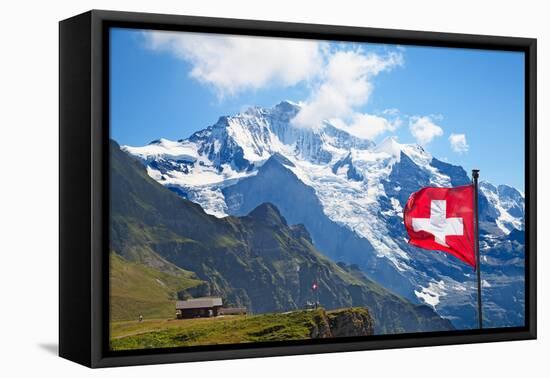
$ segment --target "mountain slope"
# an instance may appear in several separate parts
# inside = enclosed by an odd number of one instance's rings
[[[175,310],[175,303],[178,293],[203,284],[203,281],[198,280],[194,274],[182,270],[177,274],[163,272],[140,263],[130,262],[115,253],[110,253],[110,265],[109,269],[110,279],[110,321],[135,320],[141,315],[146,319],[157,318],[170,318],[174,316]]]
[[[335,261],[344,261],[361,266],[368,266],[370,273],[379,272],[392,272],[396,269],[388,260],[377,258],[373,247],[367,239],[359,237],[355,232],[341,224],[333,221],[325,215],[322,205],[313,188],[304,184],[289,168],[293,164],[278,154],[273,154],[264,165],[259,168],[257,174],[241,180],[235,184],[224,188],[222,192],[226,200],[229,213],[240,216],[245,215],[261,203],[268,202],[275,204],[289,222],[296,224],[305,224],[311,235],[312,241],[316,248]],[[392,280],[393,274],[376,274],[377,281],[385,287],[397,292],[406,292],[403,282]]]
[[[335,264],[316,250],[306,229],[302,226],[289,226],[276,207],[270,204],[262,204],[244,217],[228,217],[220,219],[205,213],[198,205],[183,199],[151,179],[140,164],[121,151],[114,141],[111,145],[112,230],[117,230],[117,238],[112,240],[112,250],[119,251],[124,243],[124,250],[133,250],[139,246],[150,250],[168,263],[196,274],[198,278],[210,284],[200,294],[221,295],[226,303],[245,307],[256,313],[285,311],[301,308],[318,296],[320,303],[327,309],[356,306],[367,306],[375,319],[375,333],[430,331],[452,329],[450,322],[441,318],[427,306],[415,305],[388,291],[360,274],[350,272]],[[319,286],[318,294],[312,292],[311,285],[315,280]],[[143,237],[137,237],[134,228],[146,231]]]

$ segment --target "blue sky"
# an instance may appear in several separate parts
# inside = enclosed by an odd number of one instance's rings
[[[320,118],[329,119],[352,133],[365,136],[377,142],[394,134],[401,143],[420,143],[435,157],[463,166],[468,171],[475,167],[481,169],[481,178],[496,184],[508,184],[524,190],[524,57],[522,53],[459,49],[301,41],[196,35],[188,33],[155,33],[126,29],[112,29],[111,34],[111,137],[121,144],[139,146],[161,137],[174,140],[183,138],[216,122],[219,116],[234,114],[251,105],[270,107],[284,99],[304,103],[304,109],[295,122],[301,127],[316,127]]]

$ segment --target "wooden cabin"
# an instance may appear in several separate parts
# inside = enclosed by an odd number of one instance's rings
[[[201,298],[195,298],[176,302],[176,314],[178,319],[187,319],[192,318],[207,317],[218,316],[220,308],[222,307],[222,299],[218,297],[203,297]]]

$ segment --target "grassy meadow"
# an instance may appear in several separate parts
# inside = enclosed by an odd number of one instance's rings
[[[138,263],[129,262],[115,253],[110,253],[110,311],[111,321],[137,320],[140,314],[146,319],[167,319],[175,317],[175,311],[176,293],[181,290],[196,286],[204,282],[197,279],[193,273],[181,270],[173,274],[160,271]]]
[[[184,319],[155,319],[140,321],[120,321],[111,323],[111,350],[127,350],[205,345],[248,343],[256,342],[300,340],[323,337],[330,337],[331,330],[337,336],[338,326],[333,323],[334,319],[343,316],[351,323],[370,317],[367,310],[363,308],[351,308],[327,311],[321,308],[310,310],[301,310],[283,313],[278,313],[255,315],[233,315],[208,318]],[[360,326],[354,331],[359,332]]]

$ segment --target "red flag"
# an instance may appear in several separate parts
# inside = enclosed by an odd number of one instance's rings
[[[476,264],[474,244],[475,240],[474,227],[474,185],[467,185],[453,188],[441,188],[427,187],[411,194],[404,210],[404,223],[410,238],[409,243],[425,249],[443,251],[451,254],[475,268]]]

